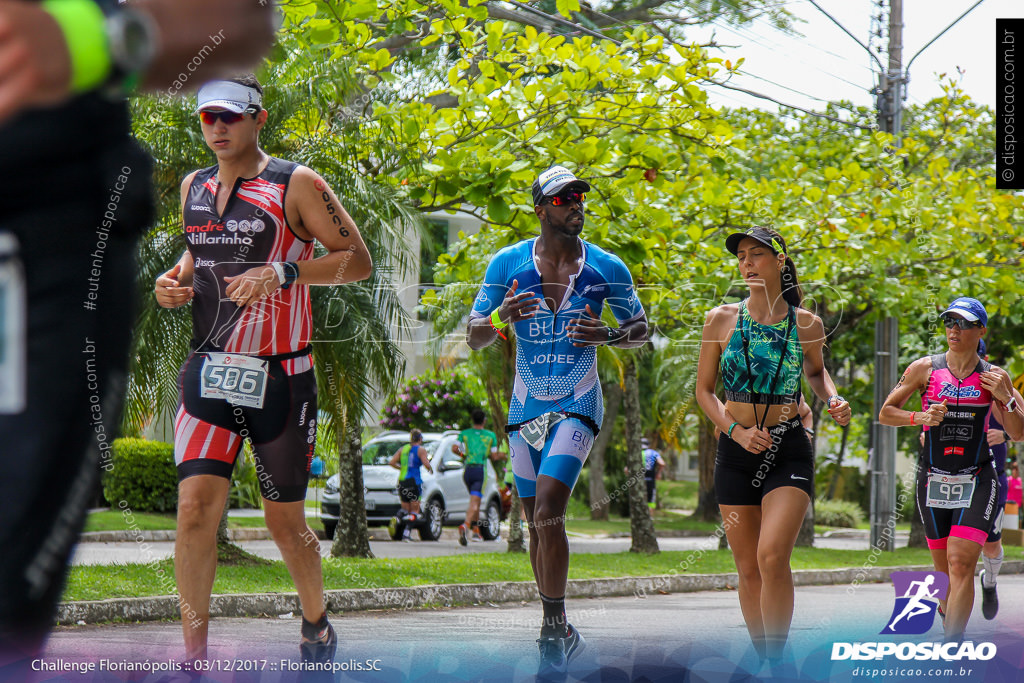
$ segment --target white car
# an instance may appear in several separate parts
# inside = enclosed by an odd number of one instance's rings
[[[436,540],[440,538],[443,525],[453,526],[464,523],[470,497],[462,478],[464,469],[463,462],[451,449],[460,432],[452,430],[441,433],[423,433],[423,444],[429,455],[434,474],[422,469],[421,510],[427,514],[429,523],[419,528],[421,540]],[[401,507],[397,489],[399,471],[387,464],[395,452],[410,441],[408,432],[390,431],[375,436],[363,445],[363,469],[364,503],[368,525],[373,526],[386,525]],[[497,540],[504,515],[497,474],[492,463],[488,460],[480,509],[480,531],[485,540]],[[334,537],[340,513],[339,475],[335,474],[327,480],[321,504],[321,520],[328,538]]]

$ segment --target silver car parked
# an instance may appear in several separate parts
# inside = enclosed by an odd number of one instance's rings
[[[434,474],[422,470],[421,510],[428,516],[428,524],[419,527],[421,540],[436,540],[440,538],[443,525],[458,525],[464,521],[469,502],[469,495],[462,478],[464,468],[462,460],[452,452],[452,445],[457,442],[458,431],[448,431],[441,433],[423,432],[423,444],[429,455]],[[363,445],[363,476],[365,508],[369,526],[386,525],[401,507],[397,489],[399,471],[387,464],[395,452],[409,442],[409,432],[389,431],[375,436]],[[492,463],[488,460],[480,510],[480,531],[485,540],[495,540],[499,537],[500,523],[504,518],[496,471]],[[327,538],[334,538],[340,512],[339,475],[335,474],[327,480],[321,504],[321,519]]]

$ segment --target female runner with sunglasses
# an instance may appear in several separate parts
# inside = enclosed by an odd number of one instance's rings
[[[748,300],[716,307],[706,315],[698,368],[696,397],[701,409],[721,431],[716,459],[715,490],[723,519],[731,520],[725,530],[738,570],[740,607],[757,655],[778,660],[787,641],[795,597],[789,559],[813,492],[814,466],[810,441],[800,421],[801,369],[814,393],[827,403],[831,416],[843,426],[852,418],[850,406],[838,393],[824,365],[822,350],[825,338],[822,320],[801,306],[802,294],[793,260],[788,257],[784,240],[775,230],[757,227],[727,237],[726,248],[737,257],[740,274],[750,291]],[[725,388],[726,403],[722,403],[714,391],[720,374]]]
[[[948,351],[912,362],[883,404],[878,420],[883,424],[893,426],[925,426],[925,442],[919,461],[916,502],[936,570],[949,575],[949,594],[941,603],[945,610],[945,638],[961,639],[974,603],[974,569],[997,512],[998,477],[985,433],[994,406],[1004,429],[1015,441],[1024,436],[1024,409],[1007,373],[978,357],[979,341],[987,330],[987,311],[976,298],[958,297],[943,313]],[[906,411],[901,408],[916,391],[922,395],[922,411]]]

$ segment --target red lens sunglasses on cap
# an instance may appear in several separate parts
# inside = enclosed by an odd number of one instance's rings
[[[586,199],[586,194],[581,192],[571,191],[558,195],[552,196],[550,199],[550,205],[557,207],[567,204],[571,204],[577,202],[584,203]]]
[[[204,124],[211,125],[216,123],[218,119],[229,125],[241,121],[245,116],[245,112],[241,113],[237,113],[225,110],[221,111],[214,111],[204,110],[199,113],[200,118]]]

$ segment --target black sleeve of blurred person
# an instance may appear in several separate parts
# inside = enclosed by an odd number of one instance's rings
[[[99,467],[110,457],[109,444],[116,437],[126,383],[128,353],[138,294],[135,263],[137,242],[153,218],[152,162],[131,136],[127,102],[94,92],[74,97],[58,107],[25,111],[0,128],[0,231],[15,235],[27,295],[26,332],[26,410],[12,415],[0,415],[0,615],[0,664],[38,655],[54,618],[65,581],[70,554],[96,490]]]

